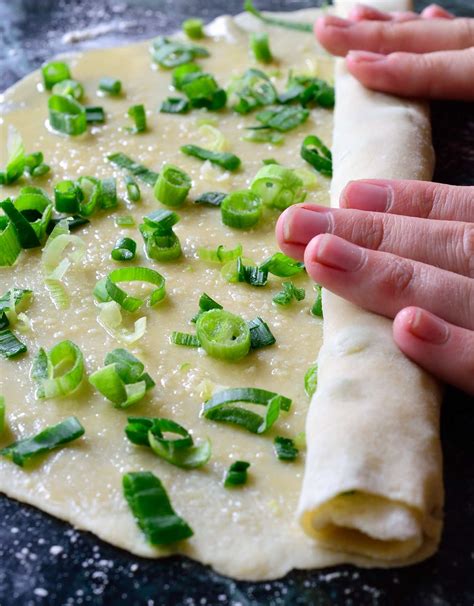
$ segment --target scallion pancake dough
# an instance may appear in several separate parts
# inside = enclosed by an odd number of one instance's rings
[[[158,386],[129,412],[134,415],[168,417],[191,429],[196,442],[208,435],[214,448],[210,462],[198,471],[183,471],[128,442],[124,435],[127,411],[116,410],[85,381],[77,394],[61,400],[36,401],[29,374],[32,358],[40,347],[49,348],[62,339],[71,339],[83,350],[89,374],[102,365],[106,353],[121,345],[99,326],[91,292],[96,282],[116,266],[109,257],[117,237],[127,235],[141,242],[139,231],[115,228],[116,214],[132,214],[137,222],[158,205],[150,189],[142,185],[143,201],[108,215],[97,215],[79,234],[88,245],[84,263],[69,273],[66,281],[73,300],[70,310],[55,311],[42,281],[39,251],[27,251],[14,268],[1,270],[2,293],[13,286],[33,289],[36,298],[28,314],[32,321],[32,332],[23,334],[30,353],[18,361],[0,361],[0,390],[7,402],[8,432],[1,436],[1,446],[30,435],[70,415],[76,415],[87,429],[85,437],[24,470],[5,460],[0,460],[0,489],[9,496],[30,503],[135,554],[153,558],[181,552],[235,578],[264,579],[280,577],[292,568],[313,568],[347,561],[366,566],[391,564],[351,547],[348,553],[324,548],[312,538],[312,522],[303,529],[295,515],[301,491],[306,454],[290,465],[277,460],[272,449],[274,435],[294,437],[304,430],[308,403],[303,390],[303,374],[317,356],[321,344],[322,322],[308,314],[314,296],[309,279],[301,275],[293,281],[306,289],[307,299],[284,311],[271,304],[271,298],[280,288],[281,279],[274,279],[263,289],[225,283],[216,268],[197,259],[197,247],[243,244],[245,255],[259,262],[276,251],[271,214],[252,232],[237,232],[221,225],[220,212],[188,203],[179,213],[181,220],[175,229],[183,245],[184,259],[167,265],[147,261],[141,249],[137,264],[153,266],[167,277],[167,299],[158,306],[136,315],[147,315],[148,334],[130,350],[143,361]],[[304,167],[298,149],[305,135],[314,133],[331,145],[332,111],[314,108],[307,123],[286,134],[283,147],[270,147],[242,141],[243,127],[254,124],[254,116],[242,117],[227,111],[218,114],[218,126],[229,142],[229,150],[243,159],[243,169],[234,176],[179,153],[179,146],[188,142],[208,146],[197,120],[215,115],[197,112],[177,117],[157,113],[157,107],[169,93],[170,73],[152,68],[146,43],[122,48],[74,55],[69,61],[73,76],[85,86],[88,104],[104,104],[108,123],[77,139],[63,137],[46,130],[47,94],[38,90],[40,75],[36,72],[5,93],[4,106],[7,112],[1,133],[4,140],[7,124],[14,124],[23,136],[27,151],[42,149],[53,173],[40,184],[50,193],[55,182],[84,175],[122,177],[104,158],[109,153],[121,150],[156,171],[167,161],[186,169],[193,179],[191,199],[208,190],[229,191],[247,186],[266,158],[273,157],[286,166]],[[168,344],[171,330],[189,331],[189,320],[196,312],[199,295],[205,291],[230,310],[250,320],[258,315],[270,324],[278,343],[233,364],[216,361],[197,351]],[[194,537],[170,549],[156,549],[147,544],[122,495],[121,478],[125,472],[151,470],[162,479],[175,508],[194,529]],[[204,398],[221,387],[255,386],[275,390],[293,399],[293,406],[265,436],[257,436],[229,426],[215,424],[198,417]],[[213,23],[205,43],[211,56],[199,62],[222,86],[251,66],[246,30],[262,28],[250,17],[224,18]],[[278,63],[275,84],[283,90],[289,68],[328,79],[332,74],[332,61],[316,44],[310,35],[267,27]],[[320,505],[317,479],[338,477],[340,470],[323,467],[320,477],[313,442],[326,445],[328,455],[355,441],[335,430],[331,417],[313,423],[319,402],[315,400],[308,423],[308,462],[300,512]],[[221,485],[226,468],[238,458],[251,462],[250,481],[243,489],[227,490]],[[149,131],[137,137],[123,131],[128,106],[143,102],[149,113]],[[424,450],[406,452],[403,434],[396,434],[401,453],[410,460],[402,473],[414,473],[414,483],[425,485]],[[414,408],[415,422],[431,441],[432,453],[439,454],[436,401],[429,419],[421,409]],[[122,98],[96,99],[97,81],[105,75],[121,78],[125,92]],[[416,377],[411,399],[434,393],[432,384],[407,361],[408,371]],[[328,181],[318,176],[319,184],[307,199],[322,204],[329,203]],[[345,410],[359,441],[370,441],[360,415]],[[335,362],[338,387],[333,389],[334,407],[353,385],[345,380]],[[387,345],[388,358],[379,358],[376,366],[382,377],[398,353]],[[332,496],[344,490],[366,490],[365,483],[354,485],[330,484]],[[415,155],[430,137],[415,127]],[[379,467],[354,454],[361,465],[376,477]],[[316,11],[293,13],[292,19],[313,21]],[[414,422],[405,409],[394,427]],[[393,496],[379,476],[377,494]],[[20,185],[3,189],[2,197],[17,194]],[[404,379],[395,373],[393,390],[403,388]],[[322,393],[331,382],[322,366]],[[389,323],[379,319],[386,342]],[[379,414],[371,398],[369,414]],[[439,456],[434,478],[440,483]],[[391,431],[394,425],[380,426],[380,432]],[[387,405],[384,394],[379,406]],[[362,339],[371,338],[372,328]]]

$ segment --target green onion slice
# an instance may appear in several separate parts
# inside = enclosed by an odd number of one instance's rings
[[[81,437],[85,432],[84,428],[76,417],[71,416],[56,425],[48,427],[35,436],[17,441],[0,450],[0,454],[11,460],[14,463],[22,467],[32,459],[47,453]]]
[[[182,27],[184,33],[191,39],[200,39],[204,37],[203,24],[202,19],[194,18],[189,18],[183,22]]]
[[[228,194],[221,192],[205,192],[193,201],[197,204],[202,204],[216,207],[220,206],[223,200]]]
[[[6,358],[12,358],[17,356],[27,351],[26,345],[19,340],[12,332],[10,329],[4,329],[0,331],[0,356]]]
[[[212,309],[198,316],[196,324],[196,332],[201,345],[208,354],[212,357],[233,361],[239,360],[249,352],[251,343],[249,326],[242,318],[221,309]]]
[[[227,250],[225,248],[223,245],[219,245],[216,249],[210,249],[201,247],[197,250],[199,259],[207,262],[216,263],[226,263],[235,259],[242,256],[242,245],[238,244],[235,248]]]
[[[282,306],[287,306],[291,304],[293,300],[300,301],[305,298],[305,289],[296,287],[291,281],[286,281],[282,283],[283,289],[274,296],[272,300],[276,304]]]
[[[182,346],[191,347],[200,347],[200,342],[197,336],[192,334],[177,331],[173,331],[170,337],[170,343]]]
[[[37,383],[36,397],[39,399],[46,399],[65,396],[72,394],[81,384],[84,374],[84,362],[83,355],[78,346],[68,339],[60,342],[47,352],[41,347],[33,362],[31,369],[31,378]]]
[[[164,487],[160,480],[152,472],[132,472],[123,475],[123,489],[125,498],[140,528],[151,545],[165,545],[189,538],[193,535],[192,529],[174,510]]]
[[[10,288],[5,294],[0,297],[0,312],[5,312],[11,324],[15,324],[17,320],[17,314],[27,309],[31,304],[33,297],[33,291],[28,289]]]
[[[276,340],[270,329],[268,325],[261,317],[258,317],[253,320],[247,322],[250,331],[251,345],[251,349],[260,349],[258,348],[269,346],[274,344]]]
[[[148,257],[159,261],[169,261],[174,260],[180,257],[182,253],[180,241],[171,228],[179,221],[179,216],[173,211],[163,209],[159,209],[142,218],[144,222],[140,224],[139,229],[144,240],[146,253]]]
[[[240,167],[241,161],[236,155],[228,152],[216,152],[194,145],[189,144],[183,146],[180,148],[181,152],[187,155],[192,156],[205,161],[208,160],[212,163],[222,167],[223,168],[230,171],[235,171]]]
[[[80,208],[81,195],[81,191],[77,185],[71,180],[65,180],[56,184],[54,188],[55,204],[56,210],[61,213],[70,213],[74,214],[79,212]]]
[[[160,113],[180,114],[184,114],[188,112],[190,108],[189,100],[181,97],[169,97],[163,101],[160,107]]]
[[[221,204],[221,214],[222,222],[228,226],[240,229],[247,229],[257,224],[262,216],[262,199],[258,194],[251,190],[238,190],[232,192],[225,197]]]
[[[80,103],[70,96],[53,95],[48,99],[49,117],[50,125],[55,130],[71,136],[76,136],[81,134],[86,131],[87,126],[86,113],[85,109]]]
[[[323,80],[306,76],[298,76],[290,73],[287,86],[287,90],[278,96],[278,102],[284,104],[294,102],[298,102],[304,107],[311,105],[318,105],[325,108],[330,108],[334,107],[335,99],[335,92],[333,87]]]
[[[5,403],[5,399],[1,394],[0,397],[0,435],[4,432],[5,428],[5,414],[6,408]]]
[[[294,204],[300,203],[306,198],[306,192],[303,188],[303,182],[297,175],[294,170],[275,164],[270,164],[262,167],[255,176],[250,187],[251,191],[258,195],[266,206],[280,210],[283,210]]]
[[[216,111],[224,107],[227,101],[227,95],[225,90],[221,89],[212,75],[204,72],[188,73],[180,82],[180,89],[187,97],[190,103],[193,108],[204,108],[212,111]]]
[[[4,184],[8,185],[16,181],[22,176],[25,169],[25,150],[22,138],[19,132],[11,125],[9,125],[7,140],[7,163],[5,171],[0,172],[0,185]]]
[[[33,226],[14,204],[11,199],[6,198],[0,205],[6,215],[15,229],[19,244],[23,249],[27,249],[41,246],[41,241],[39,236]],[[50,213],[50,208],[48,212]]]
[[[144,366],[142,362],[125,349],[120,348],[114,350],[106,355],[104,362],[105,366],[91,374],[88,381],[117,408],[127,408],[141,400],[147,391],[155,386],[155,383],[148,373],[144,372]]]
[[[117,227],[126,228],[130,228],[135,227],[135,220],[132,215],[120,215],[114,217],[114,222]]]
[[[252,127],[256,129],[262,128],[272,129],[281,132],[286,132],[295,128],[306,121],[309,116],[309,110],[299,107],[284,106],[282,107],[270,108],[257,113],[256,118],[262,125],[261,127]]]
[[[66,79],[60,81],[53,85],[52,89],[52,93],[57,95],[64,96],[69,96],[73,97],[76,101],[80,101],[84,95],[84,88],[80,83],[75,80],[71,79]]]
[[[14,224],[5,216],[0,216],[0,267],[7,266],[12,266],[16,261],[22,249]]]
[[[320,285],[316,284],[315,283],[314,288],[316,292],[316,298],[314,303],[311,309],[311,314],[314,316],[318,317],[323,318],[322,294],[322,288]]]
[[[141,194],[139,186],[136,182],[131,176],[127,175],[124,180],[125,182],[127,194],[128,199],[132,202],[138,202],[141,198]]]
[[[132,106],[128,109],[128,116],[132,119],[134,123],[134,127],[130,128],[127,128],[128,132],[135,134],[140,133],[146,131],[147,127],[146,114],[145,109],[143,104],[140,104]]]
[[[165,69],[173,68],[191,62],[198,57],[208,57],[209,53],[206,48],[176,40],[172,40],[166,37],[160,36],[152,42],[151,52],[153,60]]]
[[[304,263],[297,261],[281,252],[277,252],[260,264],[260,269],[265,270],[274,275],[280,277],[290,277],[300,273],[304,270]]]
[[[137,319],[134,324],[134,328],[131,332],[121,326],[123,322],[121,308],[115,301],[107,301],[99,304],[100,310],[97,318],[99,323],[106,331],[109,334],[118,341],[127,344],[131,344],[141,339],[146,334],[147,320],[145,316]],[[108,297],[106,290],[104,297]]]
[[[99,82],[99,87],[98,87],[100,91],[109,95],[114,96],[120,95],[122,89],[122,85],[121,81],[115,78],[111,77],[102,77]]]
[[[118,261],[127,261],[131,260],[135,257],[136,249],[136,243],[133,239],[126,237],[117,240],[111,252],[111,256],[113,260]]]
[[[191,322],[196,323],[199,317],[204,313],[213,309],[223,309],[223,306],[209,296],[205,292],[200,296],[199,303],[199,310],[197,314],[191,319]],[[197,346],[201,346],[198,338],[196,337],[198,344]]]
[[[58,61],[55,61],[44,64],[41,69],[44,83],[46,90],[51,90],[54,85],[65,80],[70,79],[70,73],[68,65],[66,63]]]
[[[315,365],[310,366],[306,372],[304,378],[304,387],[306,395],[310,398],[313,396],[316,391],[317,387],[318,379],[318,364],[313,364]]]
[[[284,140],[284,136],[280,133],[269,130],[263,129],[251,129],[243,138],[243,140],[252,142],[257,143],[268,143],[274,145],[279,145],[283,144]]]
[[[186,83],[188,76],[202,71],[201,67],[195,63],[186,63],[175,68],[172,73],[172,83],[176,90],[182,90],[182,86]]]
[[[55,226],[48,239],[42,252],[42,265],[45,285],[49,292],[54,305],[59,309],[65,309],[69,307],[70,299],[67,291],[63,283],[64,276],[71,266],[80,262],[85,254],[86,247],[84,241],[79,237],[69,233],[69,226],[67,220],[63,219]],[[73,250],[66,253],[69,246],[73,247]]]
[[[105,280],[105,289],[109,298],[117,303],[126,311],[133,312],[139,309],[145,302],[143,299],[129,295],[116,284],[123,282],[145,282],[151,284],[155,287],[146,300],[149,307],[153,306],[162,300],[165,295],[165,279],[161,274],[154,270],[146,267],[128,267],[116,269],[109,273]]]
[[[231,104],[233,109],[240,114],[246,114],[259,107],[275,103],[277,96],[276,91],[268,76],[263,71],[256,69],[248,69],[241,77],[233,79],[228,89]]]
[[[120,152],[117,152],[107,155],[107,159],[112,163],[118,167],[126,170],[136,177],[150,186],[154,186],[159,174],[149,169],[142,164],[135,161],[127,155]]]
[[[40,150],[40,152],[34,152],[25,156],[24,160],[25,164],[25,173],[33,178],[40,177],[49,172],[50,168],[48,165],[43,162],[44,158],[43,154]]]
[[[154,194],[156,199],[164,205],[176,208],[183,204],[191,188],[192,184],[190,177],[186,173],[176,166],[171,164],[165,164],[156,181],[154,188]]]
[[[303,141],[300,152],[302,158],[308,162],[314,168],[323,175],[328,177],[332,177],[332,156],[331,152],[316,135],[308,135]]]
[[[86,120],[87,124],[103,124],[105,121],[105,112],[102,106],[86,106],[85,108]]]
[[[275,422],[279,416],[280,410],[288,411],[291,405],[291,400],[273,392],[255,388],[236,388],[221,391],[206,401],[201,413],[205,418],[216,421],[240,425],[251,432],[260,434],[266,432]],[[250,410],[241,407],[229,406],[235,402],[246,402],[266,406],[266,412],[264,417]]]
[[[47,228],[51,218],[52,210],[52,205],[50,199],[42,189],[34,187],[25,187],[20,190],[19,194],[14,201],[14,207],[29,224],[35,233],[39,241],[43,242],[45,238]],[[10,212],[10,219],[15,222],[19,232],[20,242],[23,236],[29,234],[24,223],[20,224],[19,217],[13,217]]]
[[[49,235],[53,230],[56,225],[62,221],[66,221],[68,227],[71,232],[81,227],[90,223],[91,222],[87,219],[78,215],[75,215],[65,218],[59,218],[51,219],[48,225],[46,232]]]
[[[253,4],[252,0],[245,0],[244,5],[244,10],[255,16],[258,19],[267,24],[293,30],[309,33],[313,33],[313,26],[309,23],[302,23],[265,15],[258,11]]]
[[[259,287],[265,286],[268,280],[268,272],[252,265],[245,265],[242,257],[238,257],[237,262],[237,282],[245,282],[252,286]]]
[[[298,457],[299,451],[292,439],[280,436],[276,436],[274,440],[274,445],[275,453],[278,459],[286,461],[293,461]]]
[[[255,58],[258,62],[267,64],[273,62],[273,57],[270,49],[268,33],[260,32],[253,32],[250,36],[250,47],[253,54]]]
[[[246,483],[248,478],[247,475],[247,471],[250,466],[250,463],[243,461],[238,460],[231,464],[225,476],[224,482],[224,486],[228,488],[242,485]]]

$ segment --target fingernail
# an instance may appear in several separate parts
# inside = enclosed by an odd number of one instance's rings
[[[365,252],[362,248],[343,239],[329,234],[324,234],[317,242],[313,254],[312,260],[334,269],[346,271],[357,271],[361,266],[365,257]]]
[[[375,62],[382,61],[386,59],[386,55],[371,52],[367,51],[348,51],[347,58],[356,63],[371,62]]]
[[[306,244],[314,237],[329,230],[330,226],[330,219],[328,215],[328,211],[322,210],[310,210],[299,207],[291,209],[286,215],[283,230],[284,238],[287,243]]]
[[[344,192],[344,199],[347,208],[362,210],[366,211],[383,212],[388,210],[391,202],[392,192],[391,188],[387,185],[359,182],[351,182],[346,188]]]
[[[426,311],[421,309],[416,309],[411,315],[408,321],[408,329],[414,336],[426,342],[433,344],[442,344],[446,342],[449,336],[449,327],[446,322]]]
[[[326,26],[342,28],[346,28],[351,26],[352,25],[351,21],[334,16],[330,15],[324,18],[324,25]]]

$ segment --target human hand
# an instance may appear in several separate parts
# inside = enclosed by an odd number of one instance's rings
[[[339,295],[364,308],[394,319],[393,339],[405,354],[437,377],[474,395],[474,187],[457,187],[419,181],[363,180],[348,183],[341,196],[339,210],[310,204],[291,205],[279,218],[276,230],[279,245],[286,254],[305,262],[306,270],[313,280]]]
[[[348,20],[332,16],[321,17],[315,24],[315,33],[321,44],[332,54],[345,56],[348,69],[359,81],[369,88],[408,97],[440,98],[474,100],[474,19],[456,18],[440,7],[433,5],[428,7],[419,15],[410,12],[389,14],[364,6],[358,6],[350,14]]]

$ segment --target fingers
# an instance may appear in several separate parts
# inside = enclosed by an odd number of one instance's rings
[[[325,234],[314,237],[305,249],[304,258],[306,270],[313,280],[339,295],[366,309],[392,318],[403,308],[411,305],[422,307],[448,321],[466,328],[474,329],[474,280],[463,276],[388,253],[368,250],[355,245],[333,235]]]
[[[315,24],[315,33],[320,43],[330,52],[335,55],[344,56],[351,50],[364,50],[386,54],[398,51],[421,53],[431,52],[441,50],[455,50],[468,48],[474,44],[474,20],[466,18],[448,19],[444,18],[440,19],[412,18],[408,20],[377,20],[371,19],[359,21],[352,21],[329,15],[317,20]]]
[[[474,332],[455,326],[424,310],[416,307],[408,307],[403,309],[396,315],[393,326],[393,334],[395,342],[406,355],[425,369],[439,378],[469,393],[474,395]]]
[[[447,11],[443,8],[435,4],[430,5],[423,10],[419,15],[417,13],[409,11],[403,12],[393,12],[391,13],[382,11],[367,5],[358,4],[350,10],[348,17],[351,21],[372,20],[386,21],[393,20],[408,20],[418,18],[432,19],[437,18],[453,19],[455,16]]]
[[[387,212],[391,214],[432,219],[454,221],[474,222],[474,187],[464,186],[452,186],[430,182],[411,180],[381,180],[370,179],[349,182],[341,194],[340,203],[341,208],[380,212]]]
[[[367,5],[359,4],[351,9],[348,16],[349,20],[354,21],[370,20],[383,21],[397,20],[398,21],[414,19],[420,17],[417,13],[409,11],[403,12],[391,13],[385,12]]]
[[[347,65],[350,72],[366,87],[380,91],[407,97],[420,97],[433,99],[474,100],[474,88],[472,84],[474,77],[474,47],[466,50],[437,52],[422,54],[403,53],[399,52],[385,55],[362,51],[351,51],[347,56]]]
[[[432,4],[424,8],[420,14],[421,18],[430,19],[454,19],[456,16],[449,12],[442,7],[436,4]]]
[[[316,236],[320,234],[329,233],[369,249],[387,252],[474,278],[474,224],[452,221],[448,222],[378,213],[353,210],[327,209],[327,207],[307,204],[293,206],[286,210],[277,234],[286,253],[296,253],[300,259],[307,244]]]

